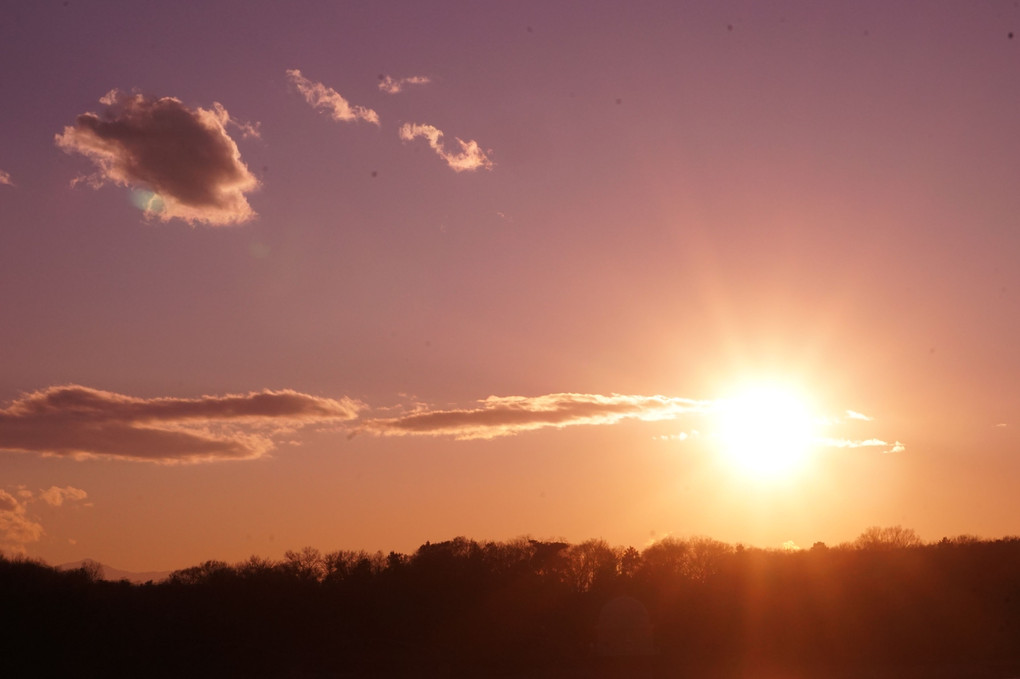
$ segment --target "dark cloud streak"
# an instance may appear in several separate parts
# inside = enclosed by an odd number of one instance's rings
[[[77,385],[50,388],[22,396],[0,412],[0,448],[71,457],[108,457],[166,463],[248,459],[260,457],[274,448],[273,435],[308,425],[334,423],[355,418],[361,405],[352,400],[320,398],[293,391],[263,391],[244,395],[208,396],[193,399],[167,398],[143,399]]]
[[[466,409],[436,410],[424,410],[397,417],[366,420],[363,426],[364,430],[387,435],[420,435],[451,436],[460,439],[494,438],[547,427],[561,428],[565,426],[614,424],[625,419],[643,420],[647,421],[672,419],[683,413],[704,412],[709,404],[701,401],[661,396],[610,395],[559,393],[533,397],[502,397],[492,396],[480,402],[481,407]]]

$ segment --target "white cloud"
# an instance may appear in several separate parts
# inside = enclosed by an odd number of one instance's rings
[[[72,186],[83,180],[97,188],[108,181],[118,185],[152,191],[151,199],[145,203],[146,216],[166,221],[174,219],[218,225],[241,223],[256,216],[244,195],[258,188],[259,183],[241,160],[237,146],[224,127],[233,121],[224,107],[216,102],[211,109],[189,108],[174,97],[155,98],[113,90],[99,100],[108,108],[102,115],[90,112],[79,115],[74,124],[55,136],[56,144],[68,153],[74,152],[87,156],[98,168],[95,174],[73,180]],[[235,123],[244,129],[248,124]]]
[[[884,447],[889,449],[884,452],[893,453],[905,452],[906,448],[901,442],[897,441],[891,443],[878,438],[874,438],[862,440],[857,440],[837,438],[824,438],[819,440],[819,443],[827,447],[842,448]]]
[[[448,166],[456,172],[473,171],[480,169],[492,169],[493,163],[482,150],[476,141],[472,140],[466,142],[459,138],[455,138],[460,148],[460,153],[447,152],[442,141],[443,132],[432,125],[412,123],[406,123],[398,130],[399,137],[406,142],[419,137],[424,137],[436,154],[446,162]]]
[[[259,122],[239,121],[228,117],[228,121],[231,126],[240,130],[244,139],[252,138],[261,140],[261,123]],[[214,104],[214,106],[219,106],[219,104]]]
[[[873,419],[868,416],[858,412],[851,410],[846,410],[845,412],[847,418],[854,420],[870,421]]]
[[[402,78],[393,78],[387,75],[380,75],[380,81],[377,87],[382,91],[391,94],[396,94],[400,92],[408,85],[421,85],[430,83],[431,79],[426,76],[414,76]]]
[[[87,495],[86,491],[68,486],[63,488],[52,486],[48,489],[40,492],[37,496],[23,487],[19,487],[14,495],[4,490],[0,490],[0,548],[18,553],[24,553],[26,545],[40,540],[45,531],[37,516],[32,515],[29,510],[32,504],[41,502],[57,508],[67,502],[72,502],[85,499]]]
[[[609,395],[566,393],[557,393],[534,397],[514,396],[501,397],[491,396],[481,401],[478,407],[461,409],[436,409],[424,407],[399,417],[368,419],[359,428],[381,434],[399,436],[412,435],[451,436],[457,439],[489,439],[544,428],[561,428],[569,426],[614,424],[626,419],[649,421],[673,419],[683,413],[706,412],[707,402],[661,396]]]
[[[50,388],[24,395],[0,411],[0,449],[76,458],[102,457],[165,463],[185,463],[259,458],[275,447],[274,437],[308,425],[331,425],[355,418],[361,405],[350,399],[321,398],[288,390],[192,398],[140,398],[74,385]]]
[[[59,507],[66,501],[82,500],[88,497],[86,491],[70,486],[62,487],[52,486],[48,489],[40,492],[39,499],[52,506]]]
[[[317,109],[327,111],[335,121],[356,122],[360,120],[377,125],[380,124],[378,113],[371,109],[351,104],[335,90],[319,82],[315,82],[305,78],[298,69],[290,69],[285,72],[289,79],[293,82],[308,104]]]
[[[691,433],[683,432],[672,434],[666,434],[653,437],[657,440],[668,441],[684,441],[691,437]]]
[[[549,428],[613,425],[625,421],[670,421],[689,416],[703,419],[717,412],[721,402],[659,395],[556,393],[534,396],[490,396],[466,407],[441,407],[419,402],[402,406],[372,408],[352,399],[318,397],[287,390],[186,398],[140,398],[74,385],[52,387],[23,395],[0,411],[0,450],[32,452],[78,459],[104,457],[169,464],[259,458],[282,444],[297,443],[296,430],[310,426],[355,434],[362,432],[390,436],[446,436],[461,440],[489,439]],[[814,439],[815,445],[838,448],[883,448],[890,453],[902,452],[906,447],[898,441],[833,437]],[[40,498],[56,506],[75,495],[76,489],[53,487]],[[652,437],[658,440],[682,441],[701,436],[696,428]]]
[[[459,440],[488,439],[541,429],[574,426],[612,425],[626,420],[655,421],[673,420],[684,416],[705,417],[717,412],[724,400],[703,400],[655,395],[651,396],[611,394],[554,393],[538,396],[493,396],[480,400],[475,406],[446,408],[417,403],[402,412],[391,413],[384,417],[365,417],[348,429],[353,432],[367,432],[390,436],[448,436]],[[886,453],[904,452],[905,446],[900,442],[875,438],[861,439],[834,437],[818,437],[811,439],[816,446],[848,449],[867,448],[884,448]],[[703,436],[696,428],[651,437],[661,441],[686,441]],[[826,421],[831,425],[839,424],[839,418]]]

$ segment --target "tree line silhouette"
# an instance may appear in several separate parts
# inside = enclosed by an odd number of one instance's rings
[[[851,544],[791,551],[744,548],[705,538],[665,538],[641,550],[594,539],[578,543],[521,538],[497,543],[460,538],[422,545],[413,554],[340,551],[327,553],[308,547],[275,561],[253,556],[237,565],[211,561],[173,572],[166,581],[137,584],[103,581],[96,563],[63,572],[31,559],[0,555],[0,603],[9,630],[0,636],[0,676],[501,677],[995,677],[1020,676],[1020,537],[986,540],[963,536],[924,544],[910,528],[870,528]]]

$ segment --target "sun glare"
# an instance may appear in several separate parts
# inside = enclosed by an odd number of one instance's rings
[[[723,452],[729,463],[745,474],[758,479],[777,479],[791,476],[803,467],[815,437],[815,419],[802,397],[788,389],[772,386],[759,386],[742,391],[735,397],[722,400],[719,405],[717,432]]]

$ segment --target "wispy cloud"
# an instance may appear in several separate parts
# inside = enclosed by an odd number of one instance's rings
[[[52,506],[57,507],[62,506],[65,501],[70,501],[83,500],[87,497],[87,493],[83,490],[69,486],[63,487],[51,486],[50,488],[39,493],[39,499]]]
[[[459,138],[454,138],[461,149],[459,153],[448,152],[445,148],[442,140],[443,132],[432,125],[412,123],[405,123],[399,130],[398,134],[402,140],[409,141],[419,137],[424,137],[436,154],[446,162],[448,166],[456,172],[473,171],[480,169],[492,169],[493,163],[482,150],[476,141],[472,140],[466,142]]]
[[[288,390],[255,392],[246,394],[192,398],[138,398],[76,385],[53,387],[24,395],[0,411],[0,449],[79,458],[102,457],[163,463],[186,463],[259,458],[275,447],[274,436],[309,425],[338,423],[356,418],[361,405],[348,398],[336,399],[322,398]]]
[[[430,83],[431,79],[426,76],[414,76],[402,78],[394,78],[388,75],[380,75],[380,81],[377,87],[382,91],[391,94],[396,94],[400,92],[408,85],[421,85]]]
[[[392,436],[447,436],[462,440],[496,438],[540,429],[579,426],[613,425],[625,420],[661,421],[678,419],[682,417],[710,418],[726,405],[725,400],[703,400],[657,395],[649,396],[643,395],[554,393],[540,396],[489,396],[470,407],[448,408],[418,404],[405,413],[383,417],[366,417],[348,428],[354,433],[363,432]],[[859,439],[817,436],[811,440],[815,447],[856,448],[884,448],[886,453],[904,452],[905,446],[899,441],[890,442],[877,438]],[[702,436],[698,429],[653,436],[657,441],[683,441]],[[824,421],[829,425],[837,425],[842,421],[838,418]],[[714,440],[718,432],[709,431],[707,439]],[[747,426],[755,426],[753,419]],[[711,422],[703,422],[711,429]]]
[[[14,183],[9,173],[0,169],[0,185],[4,185],[13,186]]]
[[[534,397],[514,396],[492,396],[480,401],[477,407],[460,409],[438,409],[423,407],[402,416],[365,420],[359,429],[392,436],[416,435],[449,436],[459,439],[489,439],[548,427],[561,428],[570,426],[614,424],[626,419],[650,421],[672,419],[681,413],[704,412],[706,402],[661,396],[606,395],[567,393],[557,393]]]
[[[174,97],[155,98],[112,90],[99,101],[107,107],[102,115],[90,112],[79,115],[74,124],[55,136],[56,144],[65,151],[83,154],[97,166],[97,173],[74,181],[84,180],[97,188],[106,182],[149,190],[153,195],[145,205],[146,215],[166,221],[174,219],[218,225],[241,223],[256,216],[244,195],[258,188],[258,182],[241,160],[237,146],[224,127],[231,119],[225,108],[216,102],[211,109],[188,107]]]
[[[0,490],[0,545],[3,549],[23,553],[25,544],[38,541],[44,533],[43,526],[36,520],[27,515],[27,501],[11,494],[4,490]]]
[[[0,512],[5,512],[14,511],[19,505],[18,499],[11,495],[6,491],[0,490]]]
[[[904,452],[906,449],[905,445],[898,441],[890,442],[881,439],[875,438],[860,440],[856,440],[840,438],[819,438],[818,443],[826,447],[843,448],[883,447],[887,449],[883,452],[892,453]]]
[[[696,430],[689,432],[680,432],[669,434],[664,434],[652,437],[654,440],[667,441],[684,441],[699,436],[699,432]]]
[[[362,106],[352,105],[334,89],[330,88],[319,82],[312,81],[304,77],[299,69],[290,69],[286,71],[288,77],[309,104],[314,108],[328,112],[334,120],[348,122],[356,122],[360,120],[379,125],[379,115],[373,110]]]
[[[0,489],[0,548],[20,553],[24,553],[26,544],[39,541],[45,532],[37,516],[32,515],[29,511],[30,506],[38,502],[42,502],[53,507],[60,507],[66,502],[70,503],[85,500],[88,496],[84,490],[70,486],[63,487],[53,486],[36,494],[20,485],[14,494]]]
[[[239,130],[242,134],[242,139],[252,138],[261,140],[261,122],[239,121],[233,118],[228,118],[229,125]]]
[[[851,410],[846,410],[845,412],[847,419],[866,421],[871,421],[872,418],[868,416],[858,412]]]

